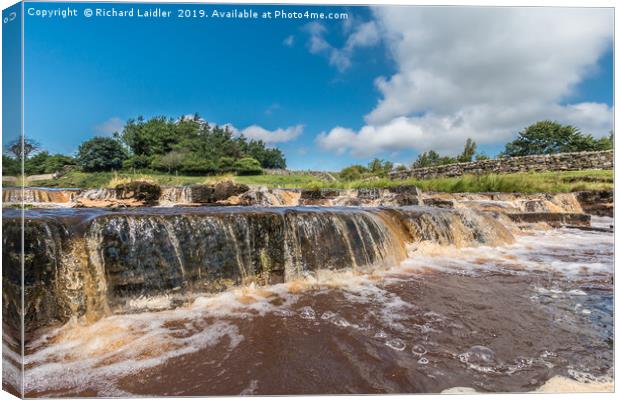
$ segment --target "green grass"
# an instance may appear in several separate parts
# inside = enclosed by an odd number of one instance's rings
[[[541,173],[490,174],[479,176],[470,175],[453,178],[437,178],[424,180],[412,179],[400,181],[382,180],[371,182],[376,187],[384,187],[405,184],[418,186],[422,191],[451,192],[505,192],[538,193],[543,192],[554,193],[590,190],[613,189],[613,171],[588,170],[584,171],[549,172]],[[351,187],[368,187],[368,182],[353,182]]]
[[[31,182],[29,186],[34,186],[64,188],[97,188],[108,187],[116,182],[121,182],[124,180],[135,180],[146,179],[164,186],[181,186],[194,184],[211,183],[226,179],[230,179],[236,182],[251,185],[262,185],[270,187],[284,187],[288,188],[299,187],[309,187],[322,183],[314,177],[306,174],[296,174],[288,176],[274,175],[239,176],[228,175],[216,176],[178,176],[170,174],[144,173],[105,172],[89,173],[73,171],[57,179]]]
[[[319,180],[311,175],[301,173],[287,176],[277,175],[237,176],[179,176],[163,174],[125,173],[88,173],[73,171],[58,179],[32,182],[30,186],[93,188],[108,187],[111,183],[125,179],[139,179],[144,177],[163,186],[178,186],[214,182],[225,179],[231,179],[238,183],[253,185],[261,185],[273,188],[305,188],[309,189],[332,188],[336,189],[385,187],[403,185],[415,185],[424,191],[451,192],[521,192],[525,193],[546,192],[552,193],[585,190],[613,189],[613,171],[588,170],[584,171],[550,172],[542,173],[523,173],[496,175],[492,174],[481,176],[466,176],[455,178],[439,178],[423,180],[413,179],[396,181],[385,179],[328,182]]]

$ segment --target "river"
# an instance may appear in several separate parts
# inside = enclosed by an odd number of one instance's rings
[[[178,307],[170,308],[169,295],[133,296],[122,305],[133,312],[114,312],[89,324],[76,317],[63,324],[38,330],[26,343],[24,390],[26,397],[212,395],[256,394],[433,393],[448,391],[507,392],[597,390],[613,390],[613,233],[563,228],[550,230],[538,226],[523,230],[511,229],[515,240],[492,246],[488,243],[442,243],[440,239],[406,243],[406,257],[385,257],[384,251],[393,251],[393,244],[381,248],[383,265],[375,268],[342,268],[337,271],[317,268],[281,282],[264,285],[249,283],[214,294],[198,294]],[[5,337],[5,386],[19,377]],[[610,218],[596,218],[594,226],[612,225]],[[180,247],[190,249],[198,244],[182,241]],[[322,252],[332,247],[323,245]]]

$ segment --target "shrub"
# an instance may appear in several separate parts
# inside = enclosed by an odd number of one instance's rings
[[[246,157],[238,160],[234,163],[233,167],[237,175],[258,175],[262,174],[262,170],[261,165],[258,160],[250,157]]]
[[[3,155],[2,158],[2,174],[6,176],[12,176],[21,175],[21,163],[18,159]]]
[[[223,172],[230,172],[234,170],[234,166],[235,162],[234,158],[230,157],[221,157],[218,162],[219,169]]]
[[[134,155],[123,161],[123,169],[145,169],[150,167],[151,160],[148,156],[144,155]]]
[[[341,170],[339,176],[342,180],[349,181],[357,180],[361,178],[364,173],[368,172],[367,168],[361,165],[352,165]]]
[[[219,171],[218,167],[213,161],[206,159],[202,158],[198,155],[194,153],[191,153],[184,157],[179,168],[181,172],[189,174],[214,174]]]

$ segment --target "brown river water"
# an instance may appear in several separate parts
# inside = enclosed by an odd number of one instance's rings
[[[496,247],[458,247],[433,245],[408,245],[408,257],[397,265],[371,272],[318,270],[299,280],[265,286],[250,285],[211,295],[198,296],[189,304],[170,310],[143,312],[108,316],[89,325],[73,322],[45,331],[26,345],[24,388],[26,397],[210,395],[254,395],[373,393],[436,393],[463,386],[481,392],[530,392],[564,376],[549,391],[575,390],[575,386],[592,390],[613,390],[613,234],[564,228],[528,230],[515,234],[515,243]],[[19,371],[7,358],[17,358],[9,342],[4,344],[4,385],[19,379]],[[159,298],[136,299],[156,308]],[[596,219],[598,225],[610,225],[611,219]]]

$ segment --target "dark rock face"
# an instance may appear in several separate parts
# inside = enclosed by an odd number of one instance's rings
[[[194,185],[190,186],[191,196],[191,201],[195,203],[207,204],[216,203],[219,201],[223,201],[233,196],[238,196],[250,190],[249,187],[243,184],[236,184],[231,181],[223,181],[213,185]]]
[[[417,187],[410,185],[404,185],[395,187],[381,188],[367,188],[344,190],[330,189],[302,190],[299,203],[301,205],[327,205],[350,206],[398,206],[423,205],[422,196],[421,192]]]
[[[320,200],[333,199],[340,196],[345,191],[336,189],[305,189],[301,191],[300,199],[305,200]]]
[[[393,201],[397,206],[418,205],[422,205],[422,192],[416,186],[410,185],[400,185],[402,186],[389,187],[387,191],[395,195]]]
[[[556,227],[564,225],[585,226],[590,226],[590,215],[585,214],[565,213],[544,213],[531,212],[527,213],[517,213],[507,214],[509,218],[518,223],[534,223],[543,222],[553,227]]]
[[[142,202],[146,205],[152,205],[157,203],[161,195],[161,189],[159,185],[147,182],[139,181],[134,181],[124,184],[120,184],[115,187],[116,197],[119,200],[134,200]]]
[[[213,202],[215,188],[211,185],[192,185],[189,187],[190,193],[190,198],[192,202],[197,203],[209,203]]]
[[[585,212],[592,215],[613,217],[614,199],[614,195],[613,190],[601,190],[599,191],[585,191],[577,193],[577,199],[584,211]]]

